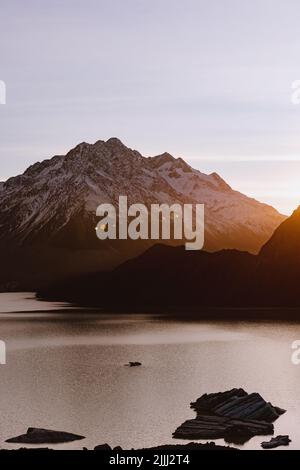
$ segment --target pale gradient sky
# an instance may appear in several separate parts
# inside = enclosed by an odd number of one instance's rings
[[[31,163],[59,153],[64,153],[81,141],[91,142],[116,136],[145,155],[152,155],[167,151],[183,158],[202,171],[217,171],[236,189],[273,205],[283,212],[290,213],[300,202],[300,106],[291,105],[291,82],[300,78],[300,2],[296,0],[184,0],[1,0],[0,59],[0,79],[7,83],[7,105],[0,105],[0,180],[21,172]]]

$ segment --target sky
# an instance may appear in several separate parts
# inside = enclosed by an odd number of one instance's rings
[[[81,141],[93,142],[115,136],[144,155],[155,155],[167,151],[177,157],[181,156],[193,166],[204,172],[216,171],[234,188],[271,205],[289,215],[300,203],[300,105],[291,103],[292,83],[300,78],[300,2],[296,0],[253,0],[249,2],[236,0],[79,0],[0,0],[0,80],[6,81],[7,105],[0,105],[0,181],[22,172],[32,163],[57,154],[64,154]]]

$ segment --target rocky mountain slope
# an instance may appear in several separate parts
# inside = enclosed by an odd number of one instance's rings
[[[128,148],[115,137],[105,141],[99,141],[94,144],[82,143],[63,156],[57,156],[31,166],[21,175],[12,178],[0,184],[0,253],[2,261],[0,271],[0,283],[2,290],[24,288],[34,288],[53,280],[76,274],[112,268],[125,260],[141,253],[152,245],[152,241],[99,241],[95,234],[95,226],[98,221],[94,212],[100,203],[109,202],[116,204],[120,195],[127,195],[129,204],[139,202],[148,205],[152,203],[205,203],[205,250],[213,251],[229,247],[256,253],[285,218],[274,209],[234,190],[215,173],[207,175],[192,168],[180,158],[176,159],[167,153],[153,157],[145,158],[138,151]]]

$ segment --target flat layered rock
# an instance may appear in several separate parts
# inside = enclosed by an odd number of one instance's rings
[[[184,439],[217,439],[224,438],[225,441],[230,443],[241,444],[245,442],[255,435],[272,435],[274,432],[273,424],[262,421],[250,420],[240,420],[223,417],[213,417],[216,419],[210,420],[211,416],[202,415],[201,418],[194,419],[185,421],[173,434],[173,438]]]
[[[197,412],[197,416],[204,414],[211,414],[219,416],[224,416],[233,418],[261,420],[269,422],[273,422],[282,414],[286,411],[267,402],[257,393],[253,393],[249,394],[242,389],[236,389],[236,388],[229,391],[202,395],[196,402],[191,403],[191,408]]]
[[[270,449],[275,448],[281,446],[288,446],[291,441],[291,440],[288,435],[279,435],[269,440],[271,441],[263,442],[261,443],[261,447],[265,449]]]
[[[271,435],[275,432],[272,422],[276,420],[285,410],[274,406],[270,403],[265,401],[258,393],[253,393],[249,394],[242,389],[233,389],[225,392],[206,394],[202,395],[196,402],[191,403],[191,408],[195,410],[197,414],[195,419],[185,421],[173,434],[173,438],[188,439],[215,439],[224,438],[226,442],[241,444],[245,442],[255,435]]]
[[[37,428],[29,427],[26,434],[23,434],[6,440],[6,442],[13,443],[26,443],[30,444],[55,443],[60,443],[69,442],[86,438],[83,436],[61,431],[50,430],[41,428]]]

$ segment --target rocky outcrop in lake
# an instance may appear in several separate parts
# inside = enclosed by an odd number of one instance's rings
[[[195,410],[197,414],[195,419],[187,420],[180,426],[176,430],[173,434],[173,438],[186,439],[215,439],[224,438],[226,442],[230,442],[236,444],[243,444],[252,437],[258,435],[272,435],[274,432],[273,422],[286,411],[274,406],[270,403],[266,402],[258,393],[253,393],[249,394],[240,388],[218,393],[204,394],[191,404],[191,408]]]

